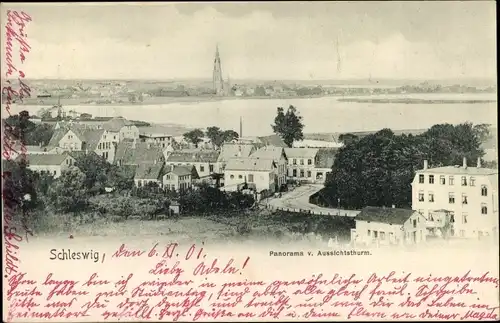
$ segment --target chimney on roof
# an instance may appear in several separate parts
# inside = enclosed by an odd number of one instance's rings
[[[477,168],[481,168],[482,164],[481,166],[481,159],[482,158],[478,157],[477,162]]]
[[[428,160],[424,160],[424,163],[423,170],[427,170],[428,168]]]
[[[466,157],[463,157],[463,168],[466,169],[467,169],[467,161]]]

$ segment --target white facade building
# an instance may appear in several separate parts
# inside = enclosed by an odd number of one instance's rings
[[[228,191],[237,191],[242,184],[246,183],[255,188],[256,192],[259,193],[265,190],[270,192],[274,192],[276,187],[275,182],[276,178],[277,166],[273,160],[269,159],[247,158],[231,158],[227,163],[224,172],[224,182],[225,184],[224,189]]]
[[[351,241],[357,244],[372,245],[397,245],[418,244],[426,241],[427,231],[425,217],[413,210],[395,208],[373,207],[366,207],[355,217],[356,228],[351,230]]]
[[[428,168],[428,163],[424,160],[424,168],[416,172],[412,185],[412,208],[426,217],[429,231],[438,235],[445,234],[449,236],[477,238],[498,234],[498,170],[483,168],[479,159],[476,167],[469,167],[464,157],[462,166],[451,166],[432,168]]]

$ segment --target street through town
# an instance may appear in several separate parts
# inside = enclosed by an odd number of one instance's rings
[[[269,208],[274,208],[287,209],[291,211],[303,211],[308,212],[310,211],[315,214],[328,215],[333,215],[355,217],[360,211],[338,209],[321,207],[317,205],[309,203],[309,197],[313,194],[320,190],[324,186],[315,184],[305,184],[283,194],[281,198],[270,198],[262,201],[262,204]]]

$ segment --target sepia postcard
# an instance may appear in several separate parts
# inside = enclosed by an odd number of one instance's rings
[[[1,3],[1,45],[3,322],[165,322],[371,321],[498,320],[500,316],[496,26],[494,1],[322,2],[292,2]]]

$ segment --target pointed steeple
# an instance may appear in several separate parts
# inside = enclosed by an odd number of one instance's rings
[[[215,60],[218,61],[216,60],[220,60],[219,49],[218,44],[217,42],[216,47]]]
[[[213,83],[214,91],[216,95],[224,95],[224,87],[222,75],[222,71],[220,57],[218,44],[216,44],[216,50],[214,62],[213,75]]]

